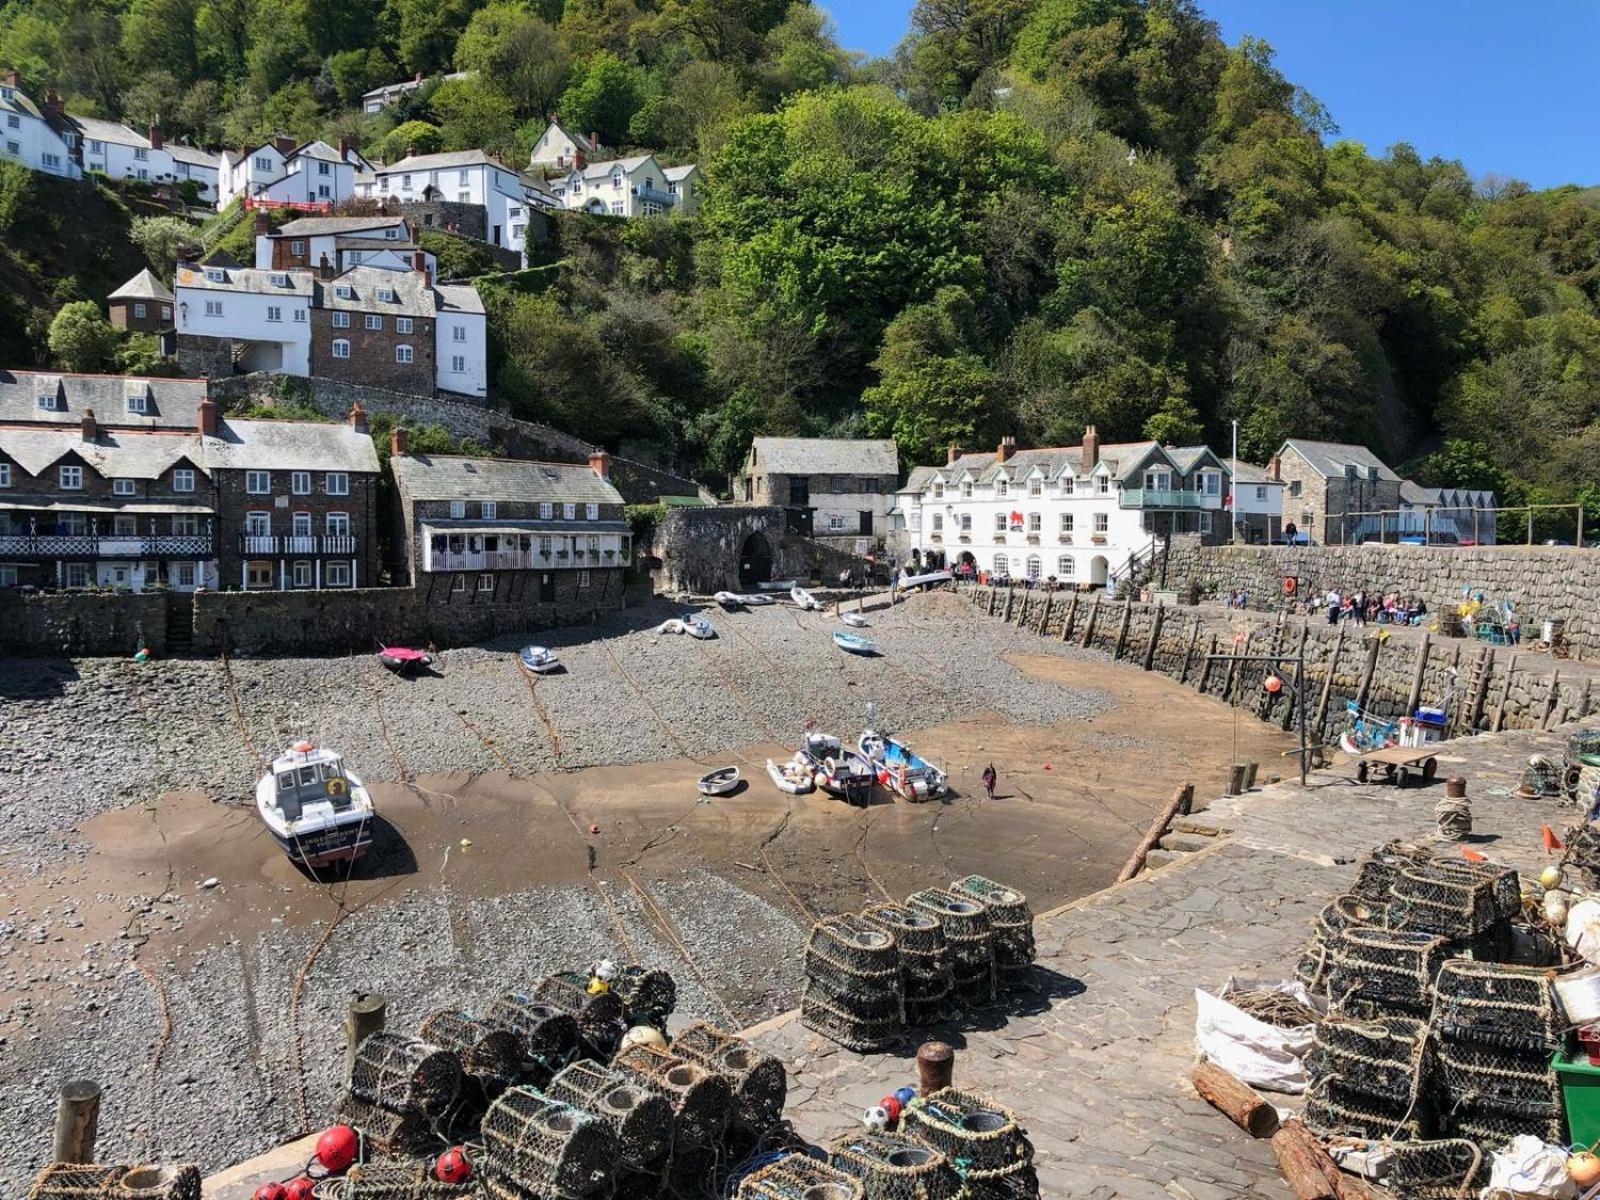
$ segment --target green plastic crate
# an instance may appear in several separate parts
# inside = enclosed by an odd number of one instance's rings
[[[1559,1077],[1568,1126],[1568,1134],[1571,1144],[1589,1146],[1600,1140],[1600,1066],[1590,1064],[1586,1053],[1580,1049],[1572,1053],[1558,1051],[1552,1059],[1552,1067]]]

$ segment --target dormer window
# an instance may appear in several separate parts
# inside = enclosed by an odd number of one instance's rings
[[[935,481],[933,485],[933,496],[936,500],[944,497],[944,483],[941,481]]]
[[[1028,480],[1028,495],[1031,497],[1038,497],[1042,496],[1042,479],[1035,477]]]
[[[126,409],[129,414],[147,414],[149,410],[149,398],[147,394],[142,392],[130,393],[126,396]]]
[[[226,272],[220,268],[208,267],[205,271],[206,279],[211,282],[226,282]]]
[[[995,487],[995,495],[998,497],[1005,497],[1009,495],[1009,481],[1002,477],[996,480]]]
[[[280,287],[288,286],[288,276],[286,273],[277,272],[270,274],[270,281],[273,286]]]
[[[353,289],[347,285],[335,285],[335,296],[341,299],[349,299],[353,298]]]
[[[1075,476],[1069,472],[1062,475],[1059,482],[1060,490],[1063,495],[1071,495],[1075,493]]]
[[[63,411],[65,406],[60,403],[60,397],[55,393],[37,395],[36,402],[38,409],[46,411]]]
[[[382,288],[378,290],[377,297],[380,302],[392,303],[395,299],[395,293],[392,289]]]
[[[970,499],[973,494],[973,485],[971,481],[963,481],[961,485],[961,494],[963,499]]]

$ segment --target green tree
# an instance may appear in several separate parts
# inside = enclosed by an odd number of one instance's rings
[[[199,230],[187,221],[174,217],[135,217],[131,223],[129,238],[138,246],[159,276],[170,281],[181,249],[199,245]]]
[[[439,127],[420,120],[411,120],[395,126],[373,150],[385,161],[393,162],[413,154],[430,154],[440,152],[444,147],[445,139]]]
[[[139,64],[140,73],[162,73],[185,86],[196,77],[199,69],[199,51],[196,34],[199,5],[198,0],[133,0],[122,20],[122,44],[129,61]]]
[[[513,156],[516,145],[517,124],[508,99],[488,82],[480,77],[446,80],[432,95],[430,103],[440,120],[439,131],[443,147],[450,150],[477,148],[509,158]]]
[[[611,147],[622,144],[634,116],[642,104],[644,89],[641,73],[610,52],[602,51],[592,56],[575,75],[573,82],[561,96],[558,113],[566,126],[575,132],[598,133],[602,142]]]
[[[76,372],[93,372],[108,366],[118,339],[116,331],[101,314],[98,304],[85,300],[64,304],[49,326],[47,342],[51,355],[65,370]]]
[[[542,118],[552,112],[566,88],[570,70],[570,58],[555,28],[520,4],[497,1],[475,12],[455,48],[454,58],[457,69],[477,71],[488,84],[509,99],[515,114]]]

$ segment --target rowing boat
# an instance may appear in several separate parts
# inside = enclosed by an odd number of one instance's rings
[[[797,753],[794,759],[780,766],[771,759],[767,759],[767,771],[775,786],[780,790],[789,794],[805,794],[814,790],[815,784],[812,770]]]
[[[845,630],[837,630],[831,636],[838,647],[850,653],[859,655],[868,656],[877,654],[877,645],[871,638]]]
[[[868,626],[868,621],[864,616],[856,612],[840,612],[840,620],[847,625],[858,628]]]
[[[740,781],[740,772],[738,766],[729,766],[707,773],[698,780],[697,787],[702,795],[726,795],[738,788]]]
[[[807,611],[817,611],[822,607],[821,603],[808,591],[796,582],[790,590],[791,599],[796,606]]]
[[[519,651],[519,660],[524,669],[534,674],[546,674],[555,672],[561,665],[558,656],[550,649],[530,644]]]

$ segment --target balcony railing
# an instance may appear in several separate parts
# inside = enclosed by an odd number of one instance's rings
[[[216,556],[210,535],[91,535],[53,534],[49,535],[0,535],[0,557],[34,559],[152,559],[173,558],[204,559]]]
[[[671,206],[677,203],[677,195],[647,186],[639,186],[634,189],[635,196],[642,202],[653,202],[666,206]]]
[[[240,551],[247,555],[329,555],[348,556],[356,553],[357,539],[354,535],[275,535],[243,534],[240,539]]]
[[[1222,498],[1220,494],[1168,489],[1124,489],[1119,496],[1120,509],[1165,510],[1215,510],[1221,508]]]

